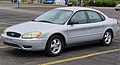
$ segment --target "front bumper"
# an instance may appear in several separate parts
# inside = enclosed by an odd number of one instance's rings
[[[39,50],[45,50],[46,42],[47,42],[47,38],[33,39],[25,39],[15,38],[3,35],[2,34],[1,38],[4,44],[14,48],[25,50],[29,50],[33,51],[36,50],[34,51]]]
[[[120,10],[120,7],[116,7],[114,8]]]

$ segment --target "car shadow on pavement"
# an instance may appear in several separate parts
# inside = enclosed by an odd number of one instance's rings
[[[100,42],[96,42],[98,43],[93,43],[82,45],[73,46],[65,48],[66,49],[62,52],[64,53],[68,53],[69,52],[82,50],[93,48],[102,46],[100,44]]]
[[[83,43],[87,45],[79,45],[67,47],[65,48],[60,56],[57,57],[60,57],[66,55],[70,55],[74,53],[78,53],[78,54],[82,52],[83,53],[84,52],[89,53],[90,51],[91,50],[95,52],[103,50],[108,49],[112,46],[116,46],[118,44],[113,44],[118,42],[115,41],[117,40],[113,40],[112,44],[113,43],[111,46],[110,47],[101,45],[101,42],[86,42],[91,44],[89,44]],[[47,57],[44,53],[44,51],[28,51],[16,49],[10,48],[11,49],[7,48],[10,50],[5,50],[5,53],[10,54],[12,56],[16,57],[20,57],[24,58],[27,57],[31,58],[35,58],[40,57],[38,58],[42,57],[46,57],[47,59]]]
[[[28,51],[16,49],[13,49],[5,51],[8,52],[6,53],[16,57],[33,57],[31,58],[35,57],[33,58],[38,57],[46,57],[44,53],[44,51]],[[78,51],[87,49],[96,47],[101,46],[97,43],[98,44],[94,43],[93,44],[81,45],[73,46],[65,48],[60,56],[62,56],[62,54],[65,55],[63,54],[68,54],[70,52],[71,53],[75,51]]]
[[[41,57],[45,56],[44,53],[44,51],[28,51],[16,49],[12,49],[12,50],[7,51],[7,53],[13,55],[11,56],[22,57]]]

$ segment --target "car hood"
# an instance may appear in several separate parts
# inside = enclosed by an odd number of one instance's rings
[[[11,31],[12,32],[17,32],[22,34],[30,32],[38,31],[39,32],[44,32],[42,33],[46,32],[58,29],[64,26],[62,25],[54,24],[42,22],[26,22],[24,23],[18,24],[10,27],[5,30],[5,32]]]

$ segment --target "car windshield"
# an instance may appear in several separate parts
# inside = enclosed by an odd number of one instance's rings
[[[72,13],[72,11],[64,10],[58,9],[54,9],[52,10],[51,10],[38,17],[33,21],[38,22],[43,22],[57,24],[64,24],[70,16]]]

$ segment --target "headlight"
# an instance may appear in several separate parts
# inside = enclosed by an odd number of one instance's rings
[[[26,33],[22,35],[22,38],[27,39],[37,38],[43,33],[39,32],[28,32],[30,33]]]

